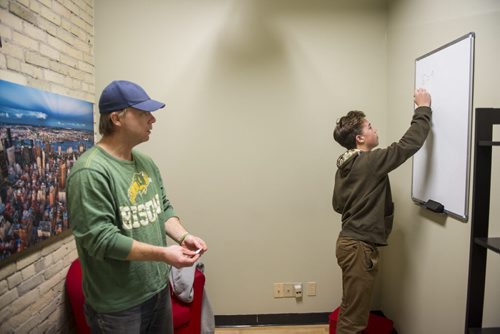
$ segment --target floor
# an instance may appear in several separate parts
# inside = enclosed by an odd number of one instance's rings
[[[217,327],[214,334],[329,334],[329,327],[326,323],[325,325],[318,325],[296,326],[267,326],[245,327],[218,328]]]

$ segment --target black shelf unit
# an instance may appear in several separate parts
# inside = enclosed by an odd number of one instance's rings
[[[500,253],[500,237],[488,237],[488,232],[490,205],[492,150],[494,146],[500,146],[500,141],[493,141],[493,126],[500,123],[500,108],[475,108],[475,134],[474,143],[475,147],[474,162],[472,207],[470,252],[468,282],[466,313],[465,334],[500,334],[500,328],[482,328],[484,296],[485,292],[485,286],[487,251]]]

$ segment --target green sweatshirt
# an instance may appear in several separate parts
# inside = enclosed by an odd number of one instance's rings
[[[377,149],[367,152],[354,149],[346,152],[337,159],[337,169],[332,202],[334,210],[342,215],[342,228],[339,236],[363,241],[376,246],[385,246],[393,225],[393,219],[394,207],[388,173],[395,169],[416,153],[424,143],[431,126],[431,109],[427,107],[419,107],[415,111],[410,127],[399,141],[383,149]]]
[[[98,312],[112,312],[119,311],[138,305],[166,287],[168,280],[169,267],[166,263],[149,261],[125,261],[131,249],[133,239],[157,246],[167,246],[164,222],[175,214],[165,193],[161,176],[157,167],[150,158],[135,151],[132,152],[133,161],[126,161],[115,158],[98,146],[94,146],[82,155],[71,169],[67,184],[67,196],[69,219],[82,267],[83,288],[86,301]]]

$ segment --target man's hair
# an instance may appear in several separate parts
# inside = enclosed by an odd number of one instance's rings
[[[337,122],[333,134],[334,139],[341,145],[347,149],[352,149],[356,148],[356,136],[360,134],[362,130],[363,123],[365,118],[365,114],[361,111],[353,110],[355,111],[349,111],[348,114],[340,118]]]
[[[102,113],[100,114],[99,125],[99,133],[103,136],[107,135],[111,135],[115,130],[115,128],[111,118],[112,113]],[[119,115],[120,116],[125,114],[127,110],[127,108],[126,108],[121,111],[118,111]]]

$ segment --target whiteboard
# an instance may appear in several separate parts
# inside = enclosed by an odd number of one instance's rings
[[[470,33],[462,37],[416,59],[415,64],[415,88],[425,88],[430,92],[432,100],[432,129],[424,145],[413,157],[412,170],[412,184],[411,195],[415,204],[424,205],[430,200],[440,203],[444,206],[444,212],[466,222],[468,218],[470,156],[471,144],[472,96],[473,89],[474,33]]]

